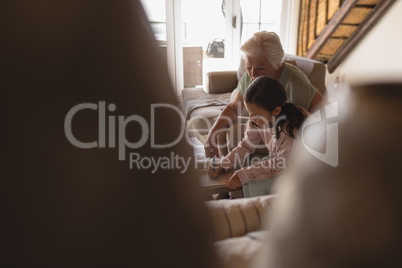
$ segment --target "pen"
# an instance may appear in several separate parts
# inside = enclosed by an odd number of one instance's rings
[[[214,149],[211,149],[211,153],[213,156],[213,170],[215,173],[215,158]]]

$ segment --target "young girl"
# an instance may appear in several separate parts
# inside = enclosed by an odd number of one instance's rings
[[[227,155],[209,167],[208,173],[211,178],[215,178],[220,173],[239,166],[247,156],[254,153],[256,148],[262,140],[270,152],[269,159],[265,158],[259,163],[239,169],[234,174],[227,183],[226,187],[231,190],[237,189],[243,185],[243,192],[245,197],[271,194],[274,178],[278,175],[286,168],[286,162],[291,151],[293,142],[297,135],[297,131],[301,126],[307,114],[305,110],[297,107],[287,99],[285,90],[279,82],[267,76],[263,76],[255,79],[248,88],[244,96],[244,102],[250,116],[249,123],[246,130],[244,139]]]

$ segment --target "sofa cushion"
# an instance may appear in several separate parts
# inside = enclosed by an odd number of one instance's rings
[[[296,66],[305,73],[308,78],[313,86],[318,89],[318,90],[322,95],[326,95],[325,77],[326,73],[326,65],[322,62],[302,57],[298,56],[285,54],[284,61],[288,63],[292,64]]]
[[[209,94],[218,94],[227,93],[229,89],[233,89],[237,87],[237,84],[239,80],[237,76],[238,72],[234,71],[215,71],[211,72],[207,72],[205,80],[204,85],[204,91]]]
[[[191,113],[198,108],[210,107],[215,106],[226,106],[230,99],[230,93],[218,94],[206,94],[202,88],[193,88],[189,89],[184,89],[182,93],[182,110],[185,118],[188,119],[195,116]]]
[[[226,238],[242,236],[249,232],[260,230],[262,225],[262,222],[266,220],[266,216],[269,211],[269,207],[271,207],[272,203],[276,198],[276,195],[270,195],[268,196],[261,196],[249,198],[244,198],[229,200],[220,200],[206,201],[206,205],[212,221],[215,240],[221,240]]]
[[[187,88],[182,91],[182,111],[184,116],[187,121],[186,125],[190,133],[190,136],[207,135],[210,129],[221,112],[229,102],[231,93],[217,94],[206,94],[202,88]]]
[[[189,120],[187,120],[187,126],[190,136],[197,137],[197,135],[193,135],[191,134],[207,135],[210,129],[223,109],[224,109],[226,105],[221,105],[219,106],[210,106],[198,108],[193,111]]]
[[[264,242],[247,235],[247,236],[238,237],[225,239],[214,243],[215,250],[219,261],[220,261],[221,268],[240,268],[251,267],[251,265],[259,255],[260,252],[266,248]]]

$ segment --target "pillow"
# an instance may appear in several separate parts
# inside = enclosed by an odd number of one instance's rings
[[[268,212],[273,200],[275,200],[276,195],[269,195],[267,196],[261,196],[249,198],[243,198],[228,200],[216,200],[206,201],[206,206],[211,218],[215,240],[221,240],[226,238],[242,236],[249,232],[260,230],[262,225],[262,221],[265,220],[267,212]]]
[[[263,241],[257,240],[249,236],[244,236],[240,237],[230,238],[224,240],[218,241],[214,243],[215,250],[216,252],[222,268],[240,268],[249,267],[255,260],[259,253],[265,246]]]

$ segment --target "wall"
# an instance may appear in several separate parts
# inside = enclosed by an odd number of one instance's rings
[[[327,73],[326,84],[329,94],[329,99],[334,98],[336,94],[336,85],[335,80],[338,76],[342,83],[343,82],[354,84],[356,83],[382,81],[402,81],[402,36],[401,32],[402,20],[402,0],[397,0],[386,13],[342,63],[332,74]]]

